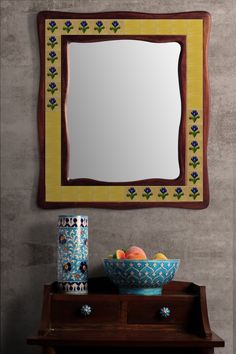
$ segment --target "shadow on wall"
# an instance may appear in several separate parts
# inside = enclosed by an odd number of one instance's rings
[[[9,279],[7,283],[12,284],[11,289],[8,289],[8,296],[5,302],[8,302],[8,312],[4,314],[4,321],[5,325],[2,343],[4,353],[9,354],[17,353],[21,354],[33,354],[41,353],[40,348],[32,346],[26,345],[26,338],[37,333],[39,326],[41,316],[41,312],[43,300],[43,287],[45,283],[49,283],[56,280],[56,239],[57,231],[55,222],[46,222],[42,223],[36,223],[26,232],[32,235],[30,242],[26,242],[19,246],[15,252],[15,256],[17,263],[14,279]]]

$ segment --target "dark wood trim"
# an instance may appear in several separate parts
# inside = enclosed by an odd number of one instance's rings
[[[224,343],[222,339],[213,332],[211,339],[201,338],[197,337],[193,335],[192,338],[189,336],[185,337],[181,340],[172,337],[171,339],[166,336],[166,333],[162,333],[156,334],[157,338],[155,343],[153,340],[148,343],[143,338],[143,333],[139,330],[132,334],[132,338],[135,334],[139,340],[130,338],[128,343],[121,331],[117,329],[115,338],[110,332],[111,331],[107,331],[107,338],[109,335],[109,347],[134,347],[154,347],[158,351],[162,348],[189,348],[189,354],[191,353],[190,349],[202,348],[206,350],[206,348],[219,347],[224,347]],[[91,342],[87,335],[85,338],[83,336],[84,330],[77,331],[77,337],[67,336],[63,335],[63,331],[57,331],[54,335],[48,336],[33,336],[27,339],[27,344],[36,345],[47,346],[75,346],[84,347],[95,346],[93,347],[107,346],[107,339],[101,339],[98,337],[102,335],[98,328],[97,330],[90,330],[90,335],[96,336],[98,340]],[[163,337],[162,341],[158,340],[160,335],[164,336]],[[189,340],[192,339],[192,342]]]
[[[204,180],[203,184],[204,188],[203,193],[203,207],[206,208],[209,204],[209,191],[208,168],[207,158],[208,138],[209,131],[210,113],[210,102],[209,85],[208,62],[208,49],[209,39],[211,27],[211,17],[209,13],[206,13],[204,17],[203,26],[203,118],[203,162],[204,166],[203,171],[203,180]]]
[[[60,19],[102,19],[161,19],[201,19],[205,20],[210,17],[209,13],[205,11],[194,11],[174,13],[162,13],[158,14],[154,13],[148,13],[136,12],[124,11],[106,12],[80,13],[53,11],[42,11],[38,13],[38,18],[42,21],[55,18]]]
[[[185,208],[190,209],[202,209],[206,207],[204,201],[194,202],[193,201],[189,202],[161,202],[157,201],[149,202],[95,202],[49,202],[44,200],[40,204],[40,206],[46,209],[72,208],[78,208],[76,207],[85,208],[95,208],[108,209],[106,208],[119,210],[132,209],[138,209],[160,207],[169,207],[185,209]]]
[[[97,35],[92,36],[86,35],[68,35],[62,36],[61,49],[62,57],[61,74],[61,96],[62,100],[61,105],[61,124],[62,128],[61,133],[61,184],[65,186],[69,185],[80,186],[88,185],[89,186],[99,185],[112,186],[119,186],[124,185],[128,186],[132,185],[134,186],[138,185],[145,186],[151,185],[162,186],[162,185],[169,186],[173,185],[180,186],[185,185],[185,178],[186,174],[185,167],[186,126],[186,36],[174,35],[123,35],[119,36],[109,35],[105,35],[101,36]],[[158,43],[179,42],[181,49],[178,66],[181,103],[181,118],[179,130],[179,138],[178,151],[180,170],[180,174],[178,178],[170,180],[171,179],[162,179],[158,178],[132,181],[126,182],[108,182],[85,178],[75,179],[68,179],[69,161],[69,144],[68,129],[66,113],[66,106],[68,83],[68,74],[69,70],[68,63],[68,44],[73,42],[84,43],[91,43],[100,41],[119,40],[125,40],[130,39]]]
[[[204,11],[166,14],[159,14],[131,12],[110,12],[88,13],[68,13],[53,11],[43,11],[38,14],[37,18],[40,52],[40,80],[38,100],[38,121],[40,164],[40,168],[38,194],[37,200],[40,207],[45,208],[90,207],[105,208],[124,209],[154,207],[172,207],[196,209],[206,208],[209,203],[209,187],[207,167],[207,148],[209,124],[209,114],[210,108],[208,71],[207,62],[209,35],[211,24],[210,14]],[[204,90],[203,105],[204,122],[203,133],[203,156],[204,168],[203,172],[204,186],[204,197],[202,202],[151,202],[146,203],[144,202],[85,202],[50,202],[46,201],[45,188],[45,94],[45,40],[44,36],[45,32],[45,20],[53,18],[62,19],[72,18],[70,19],[92,19],[96,18],[107,19],[183,19],[202,19],[204,28],[203,43],[203,92]],[[145,181],[144,185],[148,184]]]
[[[37,120],[38,126],[39,152],[40,156],[39,175],[39,179],[37,199],[38,205],[43,208],[46,199],[45,190],[45,107],[45,48],[45,28],[44,15],[40,12],[37,17],[38,35],[39,43],[40,65],[40,78],[39,82],[38,105],[37,112],[38,122]]]
[[[47,346],[43,347],[43,354],[56,354],[57,352],[56,348],[54,348],[51,346]]]
[[[202,323],[203,332],[206,337],[209,338],[212,336],[212,332],[210,326],[208,315],[207,305],[206,294],[206,290],[205,286],[201,286],[199,290],[200,292],[200,308]]]
[[[65,353],[69,350],[74,353],[85,347],[96,350],[99,346],[105,354],[110,349],[121,348],[126,351],[129,347],[132,354],[136,349],[140,353],[146,351],[170,354],[176,353],[209,354],[214,352],[214,347],[224,347],[224,340],[211,331],[208,319],[205,288],[189,282],[172,281],[164,286],[164,292],[161,296],[124,295],[119,294],[118,290],[114,291],[114,284],[106,277],[89,278],[89,293],[85,296],[72,296],[61,292],[56,282],[45,286],[44,301],[43,299],[45,312],[41,315],[49,318],[44,321],[46,327],[44,332],[38,331],[37,335],[27,338],[27,344],[39,345],[45,348],[45,353],[53,353],[52,348],[56,349],[56,353]],[[81,306],[87,303],[92,307],[91,317],[81,317],[80,312]],[[159,316],[159,312],[163,305],[170,308],[171,314],[170,318],[163,319]],[[52,307],[46,311],[49,302]],[[202,328],[202,323],[205,323],[204,332]]]

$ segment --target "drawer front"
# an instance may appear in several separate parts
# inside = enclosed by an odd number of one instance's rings
[[[74,301],[69,300],[67,301],[53,300],[51,306],[51,320],[52,318],[51,326],[55,328],[75,327],[78,325],[91,325],[100,323],[105,324],[118,322],[120,317],[120,301],[100,301],[92,299],[86,296],[81,296],[81,299]]]
[[[141,303],[137,301],[133,301],[128,304],[127,321],[130,324],[163,324],[167,323],[169,324],[184,325],[189,323],[193,314],[194,308],[194,300],[193,298],[174,300],[176,301],[165,299],[161,298],[154,301],[146,301]]]

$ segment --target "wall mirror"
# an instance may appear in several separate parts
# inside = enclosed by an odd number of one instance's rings
[[[39,94],[38,119],[40,150],[40,171],[38,201],[39,206],[46,208],[73,207],[80,206],[124,208],[151,207],[178,207],[199,209],[207,207],[209,202],[209,193],[207,167],[207,147],[209,112],[209,100],[207,58],[207,51],[210,23],[210,15],[205,12],[194,12],[174,14],[147,14],[124,12],[78,14],[48,11],[39,13],[38,18],[41,69]]]

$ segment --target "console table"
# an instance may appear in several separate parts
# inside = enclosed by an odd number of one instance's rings
[[[120,295],[114,285],[105,277],[89,279],[89,294],[80,296],[63,294],[59,292],[56,282],[44,287],[44,294],[43,307],[40,327],[37,335],[27,338],[27,344],[42,346],[44,354],[81,353],[81,350],[101,350],[105,353],[123,351],[131,353],[141,353],[176,354],[214,354],[214,347],[224,347],[224,341],[212,331],[209,324],[205,288],[188,282],[173,281],[164,287],[163,295],[158,296]]]

